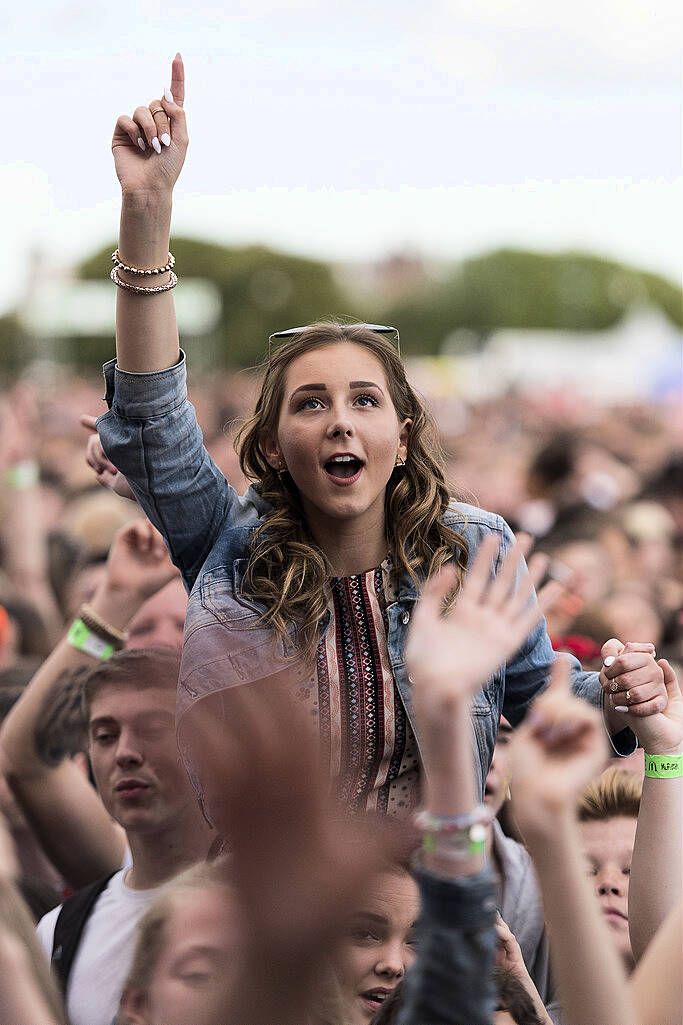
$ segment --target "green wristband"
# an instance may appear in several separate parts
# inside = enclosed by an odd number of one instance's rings
[[[91,632],[81,619],[75,619],[66,637],[71,646],[97,659],[106,660],[114,653],[114,646]]]
[[[654,755],[645,753],[645,776],[651,778],[657,778],[661,779],[672,778],[679,778],[683,776],[683,755]]]
[[[5,484],[10,488],[16,490],[24,490],[35,486],[38,484],[40,476],[39,466],[35,460],[27,459],[15,464],[7,469],[5,475]]]

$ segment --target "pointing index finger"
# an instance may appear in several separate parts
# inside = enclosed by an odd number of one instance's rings
[[[182,107],[184,103],[185,93],[185,86],[184,65],[180,53],[177,53],[172,63],[171,86],[171,90],[175,103]]]

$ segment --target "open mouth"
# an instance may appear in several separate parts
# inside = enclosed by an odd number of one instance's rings
[[[358,479],[363,468],[362,461],[353,456],[347,455],[336,456],[324,463],[324,468],[327,475],[336,482],[351,483]]]
[[[361,994],[362,999],[375,1011],[380,1007],[386,998],[390,995],[391,991],[382,988],[375,989],[366,991]]]

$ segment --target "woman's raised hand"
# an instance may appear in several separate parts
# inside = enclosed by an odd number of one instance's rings
[[[491,569],[499,547],[497,538],[490,534],[482,543],[453,609],[444,614],[443,605],[456,584],[456,570],[449,564],[428,581],[414,615],[406,650],[406,664],[415,682],[415,701],[422,706],[426,704],[435,712],[439,703],[457,699],[468,699],[502,663],[515,653],[561,591],[563,586],[553,581],[539,592],[538,601],[532,598],[534,585],[547,566],[546,556],[534,557],[530,563],[530,572],[520,574],[525,547],[517,542],[510,548],[497,575],[492,578]]]
[[[171,86],[165,89],[161,98],[152,100],[149,105],[137,107],[132,116],[120,114],[115,127],[112,143],[116,172],[124,194],[170,194],[178,178],[184,162],[188,144],[186,121],[183,109],[185,93],[183,60],[178,53],[172,63]]]

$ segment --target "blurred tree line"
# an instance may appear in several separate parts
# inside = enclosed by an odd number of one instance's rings
[[[268,335],[273,331],[331,316],[395,324],[401,332],[402,350],[408,354],[437,354],[446,344],[450,351],[483,344],[490,333],[497,328],[551,328],[590,332],[615,326],[631,304],[648,303],[661,309],[674,324],[682,325],[681,290],[661,276],[589,254],[567,252],[555,254],[505,249],[469,259],[445,271],[438,280],[427,279],[397,300],[359,299],[342,286],[332,265],[279,252],[261,246],[231,247],[179,237],[171,241],[179,275],[211,281],[220,293],[223,313],[212,343],[218,365],[254,365],[266,355]],[[19,369],[32,348],[15,313],[0,318],[0,364],[6,370]],[[78,365],[91,370],[113,353],[113,338],[97,335],[72,339],[70,347]],[[93,254],[76,271],[81,279],[105,280],[113,244]]]

